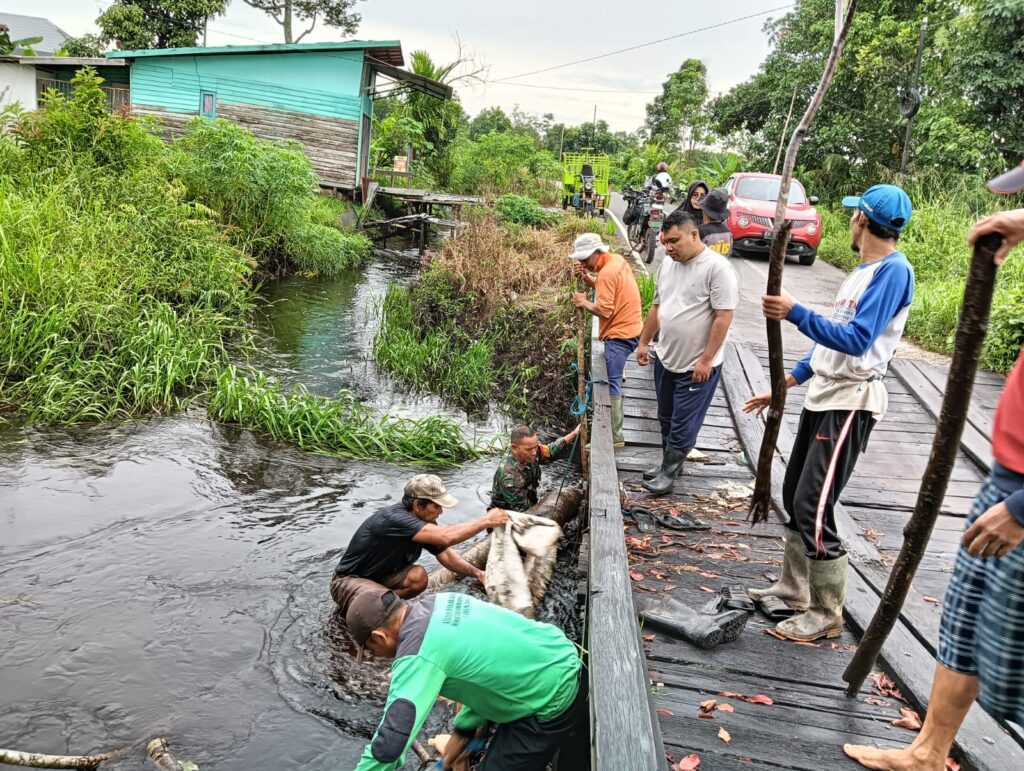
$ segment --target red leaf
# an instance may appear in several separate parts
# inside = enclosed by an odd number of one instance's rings
[[[668,544],[672,543],[672,538],[669,536],[665,534],[661,535],[661,542],[664,544]]]
[[[699,575],[706,578],[718,578],[719,576],[718,574],[713,572],[707,571],[703,571],[699,573]]]
[[[718,694],[719,695],[727,698],[742,699],[744,698],[742,694],[734,692],[727,691],[723,691]]]
[[[642,581],[644,577],[643,573],[637,571],[631,570],[629,572],[630,578],[634,581]]]
[[[891,706],[891,703],[882,699],[874,697],[867,697],[864,699],[865,703],[876,706],[887,707]]]
[[[672,711],[665,709],[658,709],[656,710],[658,714],[670,716],[674,716],[674,713]]]
[[[715,590],[702,585],[698,586],[698,588],[701,591],[708,593],[715,593]]]
[[[731,713],[735,712],[733,705],[726,703],[721,704],[717,705],[716,710],[724,712]]]
[[[714,715],[709,712],[703,712],[703,711],[698,713],[698,718],[707,719],[714,719]]]
[[[714,709],[717,703],[716,699],[707,699],[709,700],[702,701],[699,705],[700,709],[705,712],[709,712]]]
[[[694,753],[682,759],[670,768],[670,771],[695,771],[699,768],[701,761],[699,754]]]
[[[773,705],[774,703],[772,699],[766,695],[761,694],[749,697],[742,697],[744,701],[751,703],[767,705]]]
[[[935,597],[927,596],[923,596],[922,598],[924,602],[929,603],[935,605],[941,605],[941,601]]]
[[[782,635],[773,628],[767,627],[763,628],[763,632],[768,635],[780,640],[785,640],[789,639]]]
[[[872,691],[878,695],[892,697],[904,702],[906,701],[902,693],[889,676],[883,672],[882,671],[871,676],[876,690]]]
[[[909,708],[900,708],[901,718],[896,720],[892,721],[892,725],[914,731],[919,731],[922,726],[921,719],[917,712]]]
[[[718,732],[718,736],[722,741],[727,743],[731,742],[731,736],[729,732],[723,727],[721,727]]]
[[[656,593],[656,590],[652,588],[641,585],[639,585],[635,588],[639,591],[642,591],[648,593]]]
[[[663,590],[663,591],[668,592],[673,590],[678,587],[678,585],[672,584],[665,584]]]
[[[655,639],[656,635],[652,633],[653,634],[644,635],[643,637],[643,641],[647,642],[651,642]]]
[[[724,523],[728,526],[734,526],[732,527],[740,526],[741,522],[733,520],[729,520]]]

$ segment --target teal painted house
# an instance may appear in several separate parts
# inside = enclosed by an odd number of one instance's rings
[[[445,100],[451,97],[451,87],[400,69],[405,62],[399,41],[349,41],[336,43],[292,44],[116,51],[106,55],[130,62],[130,94],[133,113],[160,116],[169,135],[179,134],[194,117],[224,118],[243,125],[261,138],[295,140],[304,146],[324,186],[349,191],[357,189],[368,170],[374,96],[381,92],[377,84],[380,78],[389,94],[399,87],[417,90]]]

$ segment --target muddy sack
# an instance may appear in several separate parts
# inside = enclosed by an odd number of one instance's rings
[[[492,532],[486,570],[485,589],[489,599],[494,603],[530,618],[534,617],[535,609],[546,592],[557,557],[557,544],[562,532],[562,528],[550,519],[519,512],[509,511],[509,520],[504,527]]]

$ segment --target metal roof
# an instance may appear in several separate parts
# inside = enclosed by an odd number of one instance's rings
[[[373,50],[373,58],[395,67],[404,66],[404,61],[400,41],[364,41],[354,40],[329,43],[283,44],[247,45],[211,47],[196,47],[116,51],[105,53],[106,57],[130,59],[148,57],[193,56],[247,54],[316,53],[349,50]]]
[[[374,56],[368,54],[366,58],[370,66],[374,71],[395,82],[401,88],[405,88],[444,100],[451,99],[453,92],[452,87],[421,75],[397,68],[379,60]],[[374,89],[376,97],[390,93],[395,89]]]
[[[15,40],[36,37],[42,37],[43,41],[31,47],[38,53],[43,54],[56,52],[70,36],[46,18],[0,12],[0,23],[9,26],[11,40]]]
[[[81,67],[85,66],[100,67],[126,67],[128,63],[123,60],[109,60],[104,58],[80,57],[34,56],[10,55],[0,57],[0,62],[42,66],[68,66]]]

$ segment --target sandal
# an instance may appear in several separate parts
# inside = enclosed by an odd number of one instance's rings
[[[687,513],[683,513],[676,515],[672,515],[662,512],[658,512],[655,516],[656,522],[663,527],[672,530],[680,531],[693,530],[706,530],[710,529],[710,525],[703,521],[696,519]]]
[[[747,595],[743,586],[737,584],[722,587],[720,593],[723,608],[730,610],[741,610],[749,612],[754,612],[755,606],[753,602]]]
[[[759,603],[761,612],[771,621],[780,621],[791,617],[795,615],[797,611],[791,607],[783,600],[775,596],[767,595],[762,597]]]
[[[635,507],[625,512],[635,521],[637,530],[641,533],[654,533],[657,529],[653,513],[648,509],[640,507]]]

